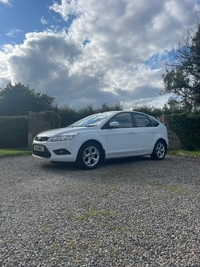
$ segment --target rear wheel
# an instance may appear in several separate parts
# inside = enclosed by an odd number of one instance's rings
[[[162,140],[158,140],[155,145],[154,148],[154,149],[151,155],[151,158],[156,160],[160,160],[164,159],[164,158],[166,154],[166,145],[164,141]]]
[[[100,146],[97,143],[93,142],[88,142],[84,144],[83,144],[79,151],[77,159],[77,163],[79,166],[80,167],[84,169],[93,169],[97,167],[101,161],[102,159],[102,150]]]

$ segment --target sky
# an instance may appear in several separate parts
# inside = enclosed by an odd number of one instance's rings
[[[187,34],[187,29],[195,29],[197,25],[197,17],[200,10],[200,0],[194,0],[74,0],[0,0],[0,88],[5,88],[8,83],[21,83],[38,92],[50,95],[55,98],[55,103],[60,107],[68,106],[77,109],[90,105],[100,108],[102,104],[114,105],[120,102],[124,109],[131,109],[138,106],[158,107],[162,108],[170,96],[158,94],[164,87],[161,76],[165,71],[165,65],[168,60],[169,53],[173,46],[177,45],[178,41]]]

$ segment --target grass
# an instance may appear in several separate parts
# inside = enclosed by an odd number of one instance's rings
[[[91,218],[98,218],[102,216],[114,216],[114,213],[107,211],[102,211],[94,209],[90,209],[92,210],[85,210],[83,215],[75,217],[76,220],[83,220]]]
[[[0,149],[0,157],[7,156],[24,156],[31,155],[31,151],[26,148],[12,148],[8,149]],[[180,153],[187,154],[195,155],[200,156],[200,150],[195,150],[191,151],[186,149],[169,149],[168,152],[168,154],[173,155],[179,155]]]
[[[31,155],[31,151],[26,148],[12,148],[8,149],[0,149],[0,157],[9,156],[24,156]]]
[[[180,153],[194,155],[200,156],[200,150],[194,150],[180,149],[169,149],[168,152],[168,154],[173,155],[179,155]]]

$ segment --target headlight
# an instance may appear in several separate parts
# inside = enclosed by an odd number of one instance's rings
[[[61,141],[70,140],[77,136],[79,133],[76,133],[72,134],[68,134],[64,135],[66,134],[60,135],[55,136],[51,138],[50,137],[50,142],[54,142]]]

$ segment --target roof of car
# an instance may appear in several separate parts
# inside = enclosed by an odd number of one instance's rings
[[[149,114],[143,112],[131,110],[120,110],[116,111],[106,111],[102,113],[104,113],[115,114],[129,112],[137,113],[144,114],[150,116]]]

